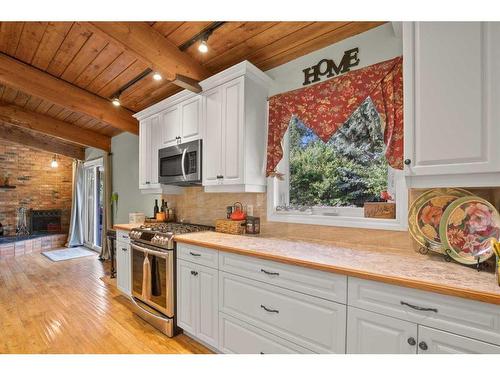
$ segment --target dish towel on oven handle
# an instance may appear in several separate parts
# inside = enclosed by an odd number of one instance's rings
[[[145,256],[143,264],[143,271],[142,292],[142,296],[143,300],[150,300],[151,298],[151,265],[150,263],[148,254],[145,254]]]

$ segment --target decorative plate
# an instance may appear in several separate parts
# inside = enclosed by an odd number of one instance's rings
[[[474,196],[457,199],[447,206],[442,218],[439,231],[441,240],[446,249],[451,249],[447,252],[452,258],[461,263],[470,265],[485,261],[491,257],[494,253],[490,239],[500,239],[500,215],[492,204],[484,199]]]
[[[444,253],[444,247],[442,246],[439,234],[439,227],[441,218],[446,208],[455,200],[462,197],[471,196],[472,194],[466,190],[455,188],[440,188],[426,191],[417,198],[412,204],[410,208],[408,217],[409,231],[412,236],[420,245],[424,247],[440,253]]]

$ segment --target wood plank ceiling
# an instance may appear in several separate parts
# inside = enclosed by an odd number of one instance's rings
[[[107,99],[150,66],[147,61],[128,51],[114,40],[96,31],[90,24],[78,22],[0,22],[0,52],[87,91]],[[197,42],[184,52],[213,75],[243,60],[248,60],[264,71],[308,53],[377,26],[384,22],[226,22],[209,36],[209,53],[203,54],[197,50]],[[98,118],[76,112],[64,106],[53,103],[42,97],[36,97],[0,83],[0,102],[12,104],[109,137],[123,132]],[[152,79],[151,74],[121,93],[120,100],[124,108],[137,112],[181,90],[179,86],[165,80],[159,82]],[[178,47],[211,25],[211,21],[201,22],[151,22],[147,24],[171,43]]]

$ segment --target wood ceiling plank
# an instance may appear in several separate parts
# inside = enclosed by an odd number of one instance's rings
[[[247,59],[257,66],[262,62],[274,56],[298,46],[310,40],[312,40],[326,33],[348,24],[348,22],[314,22],[314,23],[287,35],[247,55]]]
[[[210,72],[195,60],[185,53],[180,51],[177,46],[164,37],[157,31],[143,22],[91,22],[90,24],[96,32],[100,32],[122,46],[127,51],[132,54],[137,58],[147,63],[152,69],[161,73],[165,80],[173,80],[176,74],[180,74],[196,80],[201,80],[209,76]]]
[[[94,147],[108,151],[110,150],[110,138],[97,133],[79,128],[72,124],[44,115],[35,112],[29,111],[14,105],[4,105],[0,104],[0,120],[6,123],[45,134],[66,141],[88,147]]]
[[[93,80],[86,88],[90,91],[96,93],[110,82],[119,75],[136,61],[136,58],[127,52],[124,52],[116,59]]]
[[[122,130],[138,134],[138,123],[132,116],[131,112],[124,108],[118,107],[114,107],[109,101],[87,91],[79,88],[65,81],[54,77],[35,68],[11,58],[4,54],[0,54],[0,81],[5,85],[10,86],[32,95],[40,97],[46,100],[74,111],[86,114],[97,119]]]
[[[80,118],[84,115],[81,114],[76,112],[72,112],[72,114],[65,119],[65,121],[70,123],[74,123]]]
[[[35,111],[41,103],[42,101],[42,99],[37,97],[31,96],[30,97],[24,108],[28,110],[30,110]]]
[[[98,55],[80,74],[80,75],[72,82],[80,87],[85,88],[105,69],[124,51],[114,44],[108,43],[106,46]]]
[[[165,37],[167,37],[184,23],[185,22],[179,21],[174,22],[156,22],[151,26],[159,32]]]
[[[12,142],[57,154],[63,155],[81,160],[84,160],[85,156],[85,149],[79,146],[59,141],[50,136],[41,136],[40,134],[18,127],[10,125],[4,123],[0,123],[0,138]]]
[[[66,121],[66,120],[73,112],[67,109],[63,109],[59,114],[55,116],[55,118],[62,121]]]
[[[214,72],[218,72],[246,59],[248,55],[255,51],[284,37],[289,34],[297,31],[313,23],[311,22],[278,22],[277,24],[262,32],[244,41],[232,48],[208,61],[205,65]]]
[[[53,104],[45,100],[42,100],[42,101],[36,109],[36,112],[43,114],[47,113],[47,112],[53,105]]]
[[[18,94],[17,94],[15,99],[12,103],[19,106],[22,107],[26,105],[30,97],[29,95],[23,92],[19,91],[18,90]]]
[[[182,90],[181,88],[171,83],[167,83],[166,85],[163,85],[154,90],[147,91],[142,95],[138,97],[136,101],[131,103],[131,108],[135,111],[139,111],[168,97]]]
[[[79,23],[75,22],[72,26],[66,37],[49,65],[46,71],[54,76],[58,77],[62,74],[78,52],[89,38],[93,34]]]
[[[83,46],[78,52],[71,63],[67,67],[62,74],[61,78],[69,82],[73,83],[82,73],[96,58],[107,45],[109,43],[100,36],[96,34],[92,34]]]
[[[353,22],[326,33],[318,37],[296,46],[295,47],[273,56],[268,59],[258,63],[261,70],[268,70],[304,55],[332,44],[361,33],[385,23],[386,22]]]
[[[139,60],[137,60],[110,81],[97,92],[97,94],[103,97],[109,97],[116,92],[122,87],[145,71],[148,67],[145,63]],[[142,79],[151,79],[153,78],[148,76]]]
[[[56,118],[58,114],[62,112],[65,108],[57,104],[54,104],[45,114],[51,117]]]
[[[14,57],[17,48],[22,31],[24,26],[24,22],[2,22],[0,29],[0,51]]]
[[[2,96],[2,100],[8,103],[13,103],[19,91],[16,89],[7,86],[6,85]]]
[[[42,70],[46,70],[51,62],[72,26],[73,22],[49,22],[36,52],[31,63],[34,66]]]
[[[211,25],[214,21],[201,21],[199,22],[185,22],[168,35],[167,39],[177,46],[181,45],[206,28]]]
[[[34,56],[39,46],[46,29],[48,25],[48,22],[25,22],[24,26],[15,55],[16,58],[31,65]]]
[[[263,32],[271,27],[276,25],[279,22],[227,22],[215,30],[210,37],[208,41],[209,48],[207,53],[200,53],[198,50],[198,44],[196,43],[187,49],[186,52],[201,62],[208,61],[238,45],[248,39]]]

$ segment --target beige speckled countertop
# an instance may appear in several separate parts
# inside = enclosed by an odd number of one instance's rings
[[[496,282],[496,278],[493,272],[480,272],[453,262],[445,262],[441,256],[419,254],[410,249],[406,251],[384,249],[375,247],[349,248],[322,241],[307,241],[261,237],[239,236],[213,232],[199,232],[175,236],[176,241],[212,248],[223,251],[258,257],[265,259],[367,279],[481,301],[500,305],[500,287]]]
[[[117,224],[113,226],[113,229],[117,230],[121,230],[130,231],[134,228],[136,228],[140,226],[140,224]]]

